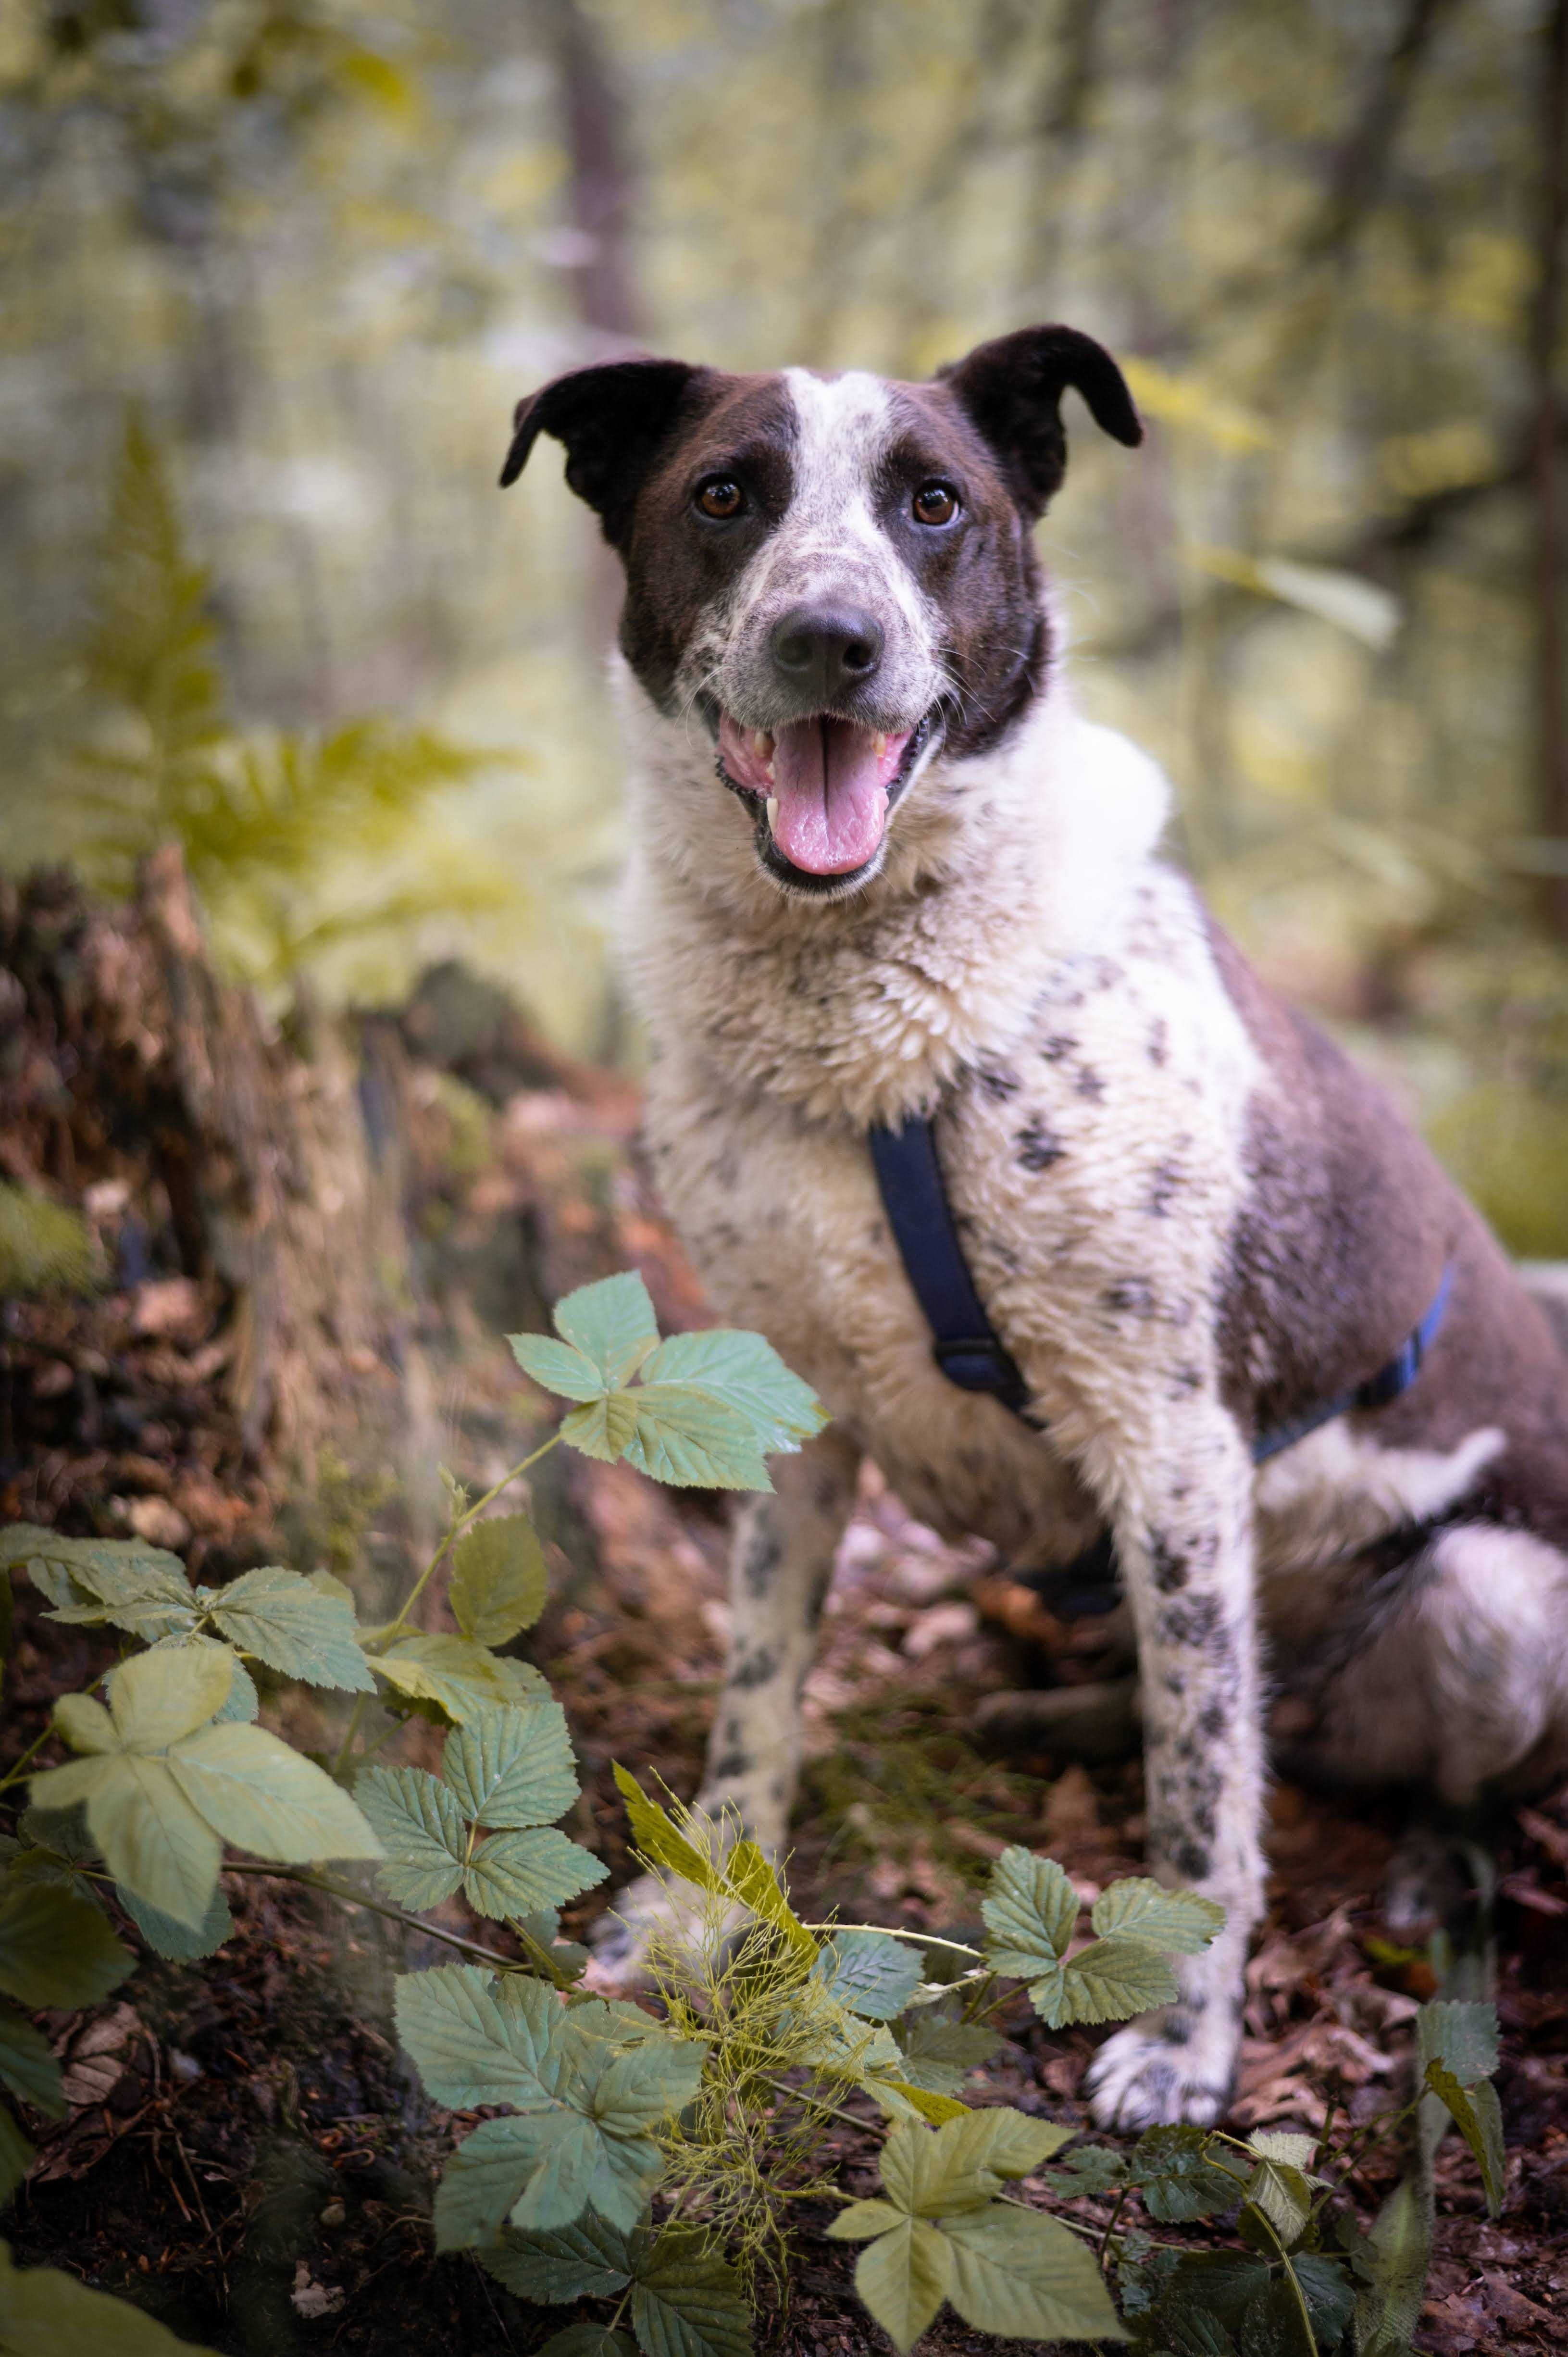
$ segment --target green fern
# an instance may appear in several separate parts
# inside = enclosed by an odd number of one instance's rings
[[[93,1290],[99,1278],[98,1256],[91,1232],[79,1213],[16,1186],[0,1181],[0,1300],[59,1290],[78,1294]]]
[[[209,610],[211,574],[189,557],[165,457],[139,414],[129,414],[112,492],[97,610],[77,667],[94,725],[68,749],[65,787],[73,817],[73,850],[91,881],[108,890],[127,890],[140,858],[159,843],[177,841],[224,950],[257,980],[275,980],[328,944],[376,929],[408,926],[433,912],[494,907],[515,895],[502,880],[446,862],[427,882],[357,900],[333,899],[333,865],[350,854],[396,855],[434,796],[505,758],[377,718],[354,719],[328,734],[244,731],[231,715]]]

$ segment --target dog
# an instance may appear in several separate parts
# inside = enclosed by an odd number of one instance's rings
[[[800,1690],[863,1455],[922,1520],[1032,1567],[1069,1566],[1109,1528],[1137,1645],[1151,1870],[1220,1902],[1226,1924],[1205,1953],[1176,1960],[1179,2000],[1110,2036],[1091,2068],[1095,2115],[1120,2129],[1222,2116],[1235,2080],[1248,1940],[1262,1909],[1266,1706],[1287,1700],[1300,1758],[1343,1782],[1433,1787],[1447,1802],[1543,1782],[1568,1765],[1568,1356],[1493,1236],[1375,1086],[1258,980],[1160,847],[1170,792],[1148,758],[1075,711],[1032,532],[1065,475],[1067,392],[1129,449],[1142,428],[1117,363],[1085,334],[1046,325],[987,341],[925,383],[802,371],[742,375],[660,358],[621,358],[563,375],[518,406],[504,484],[548,434],[626,569],[618,665],[632,757],[626,942],[652,1048],[646,1127],[660,1188],[719,1313],[764,1335],[816,1388],[834,1420],[743,1516],[733,1559],[733,1643],[699,1802],[782,1854],[798,1772]],[[954,1240],[1023,1405],[950,1382],[897,1242],[867,1141],[928,1121]],[[629,1970],[652,1894],[632,1890],[609,1961]],[[1376,1406],[1364,1388],[1403,1348],[1405,1382]]]

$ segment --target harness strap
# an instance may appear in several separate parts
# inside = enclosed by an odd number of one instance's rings
[[[942,1178],[931,1120],[911,1115],[897,1129],[875,1125],[869,1132],[870,1150],[886,1213],[908,1276],[932,1334],[933,1357],[945,1376],[965,1391],[989,1393],[1038,1429],[1028,1409],[1028,1393],[1021,1373],[993,1328],[968,1266]],[[1392,1358],[1372,1376],[1285,1425],[1254,1438],[1252,1458],[1259,1465],[1338,1415],[1384,1406],[1412,1385],[1443,1323],[1449,1305],[1453,1267],[1448,1264],[1426,1313]]]

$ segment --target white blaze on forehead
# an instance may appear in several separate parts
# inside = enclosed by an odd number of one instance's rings
[[[783,373],[796,418],[791,497],[786,513],[761,553],[747,597],[807,601],[816,596],[852,596],[875,608],[891,599],[923,653],[931,646],[929,618],[918,586],[885,532],[875,507],[877,471],[897,432],[894,405],[886,384],[865,371],[853,371],[830,379],[793,367]]]

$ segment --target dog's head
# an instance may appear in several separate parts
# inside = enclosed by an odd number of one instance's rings
[[[749,808],[761,867],[783,889],[822,899],[854,891],[882,866],[891,811],[940,747],[954,757],[983,751],[1017,718],[1042,683],[1048,645],[1029,532],[1060,483],[1067,461],[1060,398],[1076,387],[1101,428],[1131,447],[1142,434],[1122,372],[1101,347],[1071,328],[1047,325],[985,343],[929,383],[896,383],[864,374],[742,376],[651,357],[621,360],[565,374],[519,404],[501,484],[516,479],[541,432],[565,445],[568,484],[596,510],[627,571],[621,647],[645,692],[666,716],[697,714],[716,743],[719,779]]]

